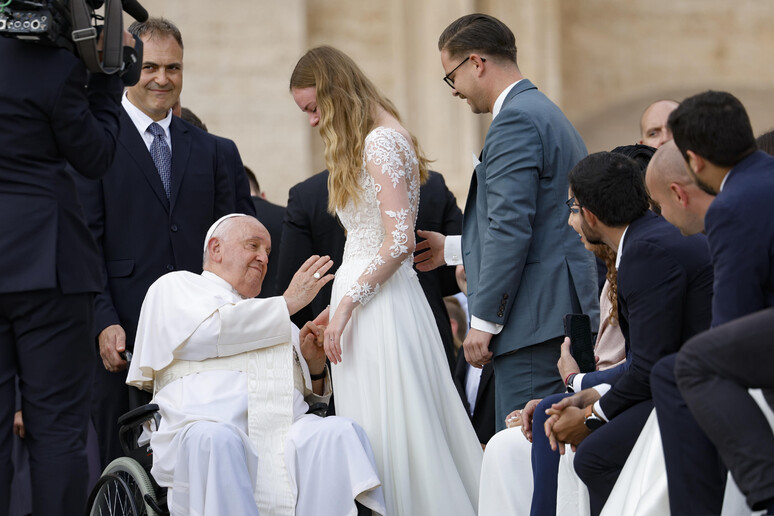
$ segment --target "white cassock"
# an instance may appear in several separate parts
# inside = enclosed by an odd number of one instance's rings
[[[298,329],[291,323],[284,298],[244,299],[225,280],[205,270],[201,275],[180,271],[161,276],[150,288],[143,303],[127,383],[146,390],[155,389],[154,402],[158,404],[162,421],[149,440],[154,453],[152,474],[160,486],[169,487],[168,502],[172,515],[252,515],[337,515],[356,514],[355,499],[380,514],[384,514],[384,501],[371,447],[363,430],[348,418],[307,415],[308,402],[328,401],[330,378],[326,378],[326,395],[312,394],[310,374],[298,348]]]

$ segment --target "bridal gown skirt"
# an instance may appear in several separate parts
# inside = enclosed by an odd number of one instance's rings
[[[452,380],[434,318],[414,271],[408,263],[404,263],[367,304],[356,307],[342,337],[342,361],[332,369],[336,414],[351,418],[360,424],[368,435],[380,474],[389,516],[475,515],[478,501],[478,485],[482,459],[482,450]],[[336,305],[368,264],[370,260],[346,260],[337,271],[332,293],[331,314],[335,313]]]

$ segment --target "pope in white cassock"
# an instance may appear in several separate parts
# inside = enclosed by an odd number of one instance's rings
[[[256,300],[266,271],[271,238],[265,227],[253,217],[235,214],[221,218],[210,228],[205,243],[203,274],[178,271],[161,277],[150,288],[143,303],[127,384],[154,391],[154,402],[158,404],[162,422],[150,439],[153,455],[152,475],[161,486],[168,487],[168,503],[171,515],[356,515],[355,499],[378,514],[384,514],[384,501],[371,447],[363,430],[350,419],[306,414],[309,405],[330,398],[330,382],[321,341],[307,327],[299,333],[288,317],[311,301],[322,286],[333,278],[326,274],[332,264],[328,257],[313,256],[299,269],[283,296]]]

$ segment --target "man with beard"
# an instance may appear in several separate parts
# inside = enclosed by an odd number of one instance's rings
[[[708,91],[686,99],[670,116],[669,123],[677,146],[680,150],[697,184],[704,190],[717,197],[710,206],[705,217],[705,227],[713,262],[715,276],[712,325],[716,326],[742,316],[774,305],[774,261],[770,260],[774,252],[774,220],[770,215],[771,203],[774,198],[774,158],[756,149],[756,143],[747,113],[739,100],[727,92]]]
[[[596,153],[583,160],[569,173],[571,225],[579,228],[583,238],[593,244],[604,243],[617,252],[618,294],[620,325],[630,357],[630,367],[606,389],[602,386],[584,390],[555,404],[547,412],[550,416],[544,427],[554,449],[568,443],[577,446],[574,468],[588,488],[592,514],[599,514],[653,407],[650,385],[651,367],[661,358],[677,351],[685,340],[709,327],[711,316],[712,268],[704,235],[684,237],[666,221],[648,210],[648,197],[638,168],[631,159],[612,153]]]

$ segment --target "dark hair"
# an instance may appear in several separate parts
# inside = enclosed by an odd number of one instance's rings
[[[760,135],[756,138],[756,142],[758,149],[770,155],[774,155],[774,130],[772,130],[767,132]]]
[[[143,22],[133,22],[127,30],[132,34],[140,38],[147,34],[149,38],[156,37],[164,37],[169,36],[173,37],[183,50],[183,43],[181,34],[178,28],[170,21],[163,18],[151,17]]]
[[[627,145],[614,148],[611,152],[624,155],[632,159],[637,163],[644,178],[648,165],[656,150],[656,149],[650,146],[641,144],[635,144],[633,145]]]
[[[440,51],[446,50],[451,57],[456,57],[466,53],[474,51],[491,56],[498,56],[516,64],[517,50],[513,33],[507,26],[497,19],[486,14],[474,13],[457,19],[446,28],[441,35],[438,42],[438,47]]]
[[[180,118],[185,121],[206,132],[209,132],[205,123],[194,113],[190,109],[186,107],[181,107],[181,113]]]
[[[628,224],[642,216],[649,209],[649,199],[638,164],[630,158],[618,153],[599,152],[590,155],[580,161],[570,172],[568,176],[569,185],[578,204],[592,212],[601,222],[610,227],[620,227]]]
[[[731,167],[756,150],[755,138],[746,110],[740,101],[729,93],[710,90],[687,98],[669,115],[668,126],[672,133],[675,143],[687,161],[688,157],[687,151],[690,150],[717,166]]]

